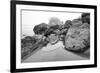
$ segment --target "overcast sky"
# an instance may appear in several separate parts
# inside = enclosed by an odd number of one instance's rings
[[[22,11],[22,35],[25,35],[30,36],[34,35],[33,29],[35,25],[42,23],[47,23],[48,24],[50,18],[52,17],[56,17],[61,20],[59,21],[63,21],[64,24],[66,20],[72,20],[80,17],[81,15],[81,13],[76,13],[62,12],[51,12],[37,11]]]

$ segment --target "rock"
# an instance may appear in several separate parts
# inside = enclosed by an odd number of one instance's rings
[[[73,27],[72,25],[71,29],[70,27],[67,34],[66,35],[65,40],[64,44],[65,42],[65,48],[72,51],[80,51],[78,52],[82,51],[86,51],[84,50],[88,49],[86,48],[90,46],[90,29],[88,28],[89,26],[88,25],[90,24],[81,24],[80,26],[80,23],[78,27]],[[76,22],[75,24],[77,24]],[[88,26],[88,27],[87,28],[87,26]]]
[[[28,54],[32,47],[37,41],[39,39],[37,39],[33,36],[26,36],[25,38],[21,39],[21,52],[22,58]]]
[[[90,49],[87,49],[84,53],[85,56],[89,57],[90,55]]]
[[[72,25],[72,21],[71,20],[67,20],[64,25],[64,28],[68,28],[67,29]]]
[[[81,17],[82,18],[82,22],[85,23],[91,24],[90,23],[90,13],[83,13]]]
[[[82,25],[82,21],[78,19],[73,19],[75,20],[72,20],[71,24],[72,22],[72,26],[76,26],[77,27]]]
[[[48,38],[50,43],[53,45],[54,44],[58,42],[59,40],[59,36],[55,34],[50,34]]]
[[[43,23],[36,25],[33,29],[34,33],[37,34],[44,34],[49,27],[50,26],[44,23]]]

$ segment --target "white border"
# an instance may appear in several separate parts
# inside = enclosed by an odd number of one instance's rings
[[[61,66],[68,66],[77,65],[81,65],[94,64],[94,10],[92,9],[76,8],[72,8],[66,7],[67,8],[61,7],[56,7],[42,6],[37,6],[31,5],[33,6],[29,5],[16,5],[16,67],[17,69],[30,68],[46,67]],[[91,46],[90,53],[90,60],[86,60],[72,61],[67,61],[53,62],[48,62],[34,63],[21,63],[21,50],[20,43],[21,45],[20,40],[21,42],[20,38],[21,39],[20,35],[21,37],[20,33],[21,33],[20,27],[21,29],[20,25],[21,26],[20,22],[21,20],[20,16],[21,14],[20,13],[21,9],[33,9],[37,10],[35,9],[40,10],[48,10],[61,11],[65,11],[80,12],[89,12],[91,17],[90,18],[91,23],[90,21],[91,24],[90,29],[91,33],[90,31],[90,43],[91,41],[90,46],[91,44],[90,48]]]

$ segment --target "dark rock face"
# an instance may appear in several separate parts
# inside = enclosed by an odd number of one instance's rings
[[[54,33],[52,34],[56,34],[60,32],[58,31],[54,31],[59,29],[59,25],[52,25],[54,26],[50,26],[48,29],[44,34],[47,38],[50,34]]]
[[[50,26],[44,23],[40,23],[42,24],[36,25],[33,29],[34,33],[37,34],[44,34],[49,27]]]
[[[26,57],[27,59],[27,55],[28,56],[35,51],[35,50],[40,49],[48,44],[48,42],[46,38],[41,39],[35,36],[28,36],[24,38],[21,40],[21,58],[23,61]]]
[[[21,40],[21,56],[22,60],[27,54],[28,56],[29,51],[30,53],[31,48],[34,49],[36,48],[32,48],[33,44],[35,44],[36,43],[38,39],[37,39],[34,37],[28,36],[24,38]]]
[[[91,24],[90,23],[90,13],[83,13],[81,17],[82,18],[82,22],[85,23]]]
[[[72,25],[72,21],[71,20],[67,20],[64,25],[64,28],[68,28],[67,29]]]

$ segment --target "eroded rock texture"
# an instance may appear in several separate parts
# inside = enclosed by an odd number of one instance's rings
[[[90,25],[88,23],[84,23],[82,24],[79,20],[78,22],[74,22],[76,23],[70,27],[67,34],[66,33],[65,41],[65,45],[66,49],[73,51],[82,52],[86,50],[90,45],[90,27],[89,29]],[[75,26],[75,24],[76,24],[76,25]]]

